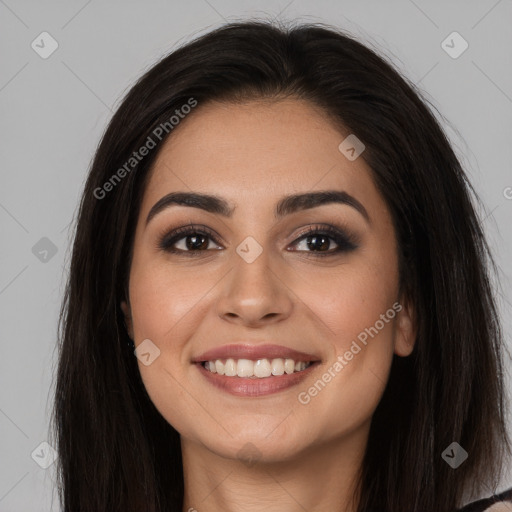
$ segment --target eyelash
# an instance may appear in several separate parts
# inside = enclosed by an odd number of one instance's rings
[[[353,237],[347,235],[338,229],[328,225],[315,225],[302,232],[294,242],[295,244],[313,235],[324,235],[331,239],[336,243],[337,247],[332,250],[322,252],[316,251],[297,251],[300,252],[309,252],[315,257],[322,257],[333,256],[342,252],[351,252],[359,247]],[[201,256],[200,252],[205,252],[209,249],[203,250],[187,250],[177,249],[172,247],[175,243],[190,235],[201,235],[211,239],[216,245],[221,245],[216,236],[212,231],[204,226],[195,225],[191,224],[177,229],[161,236],[157,244],[157,248],[173,254],[185,255],[189,257],[194,257]]]

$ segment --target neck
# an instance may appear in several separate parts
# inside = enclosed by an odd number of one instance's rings
[[[238,512],[242,510],[249,512],[265,510],[265,512],[297,512],[307,510],[318,512],[356,512],[359,496],[355,496],[359,475],[358,471],[361,466],[367,440],[369,426],[365,429],[360,429],[351,436],[307,448],[287,461],[273,461],[268,457],[249,463],[220,456],[201,444],[181,438],[185,487],[183,512]]]

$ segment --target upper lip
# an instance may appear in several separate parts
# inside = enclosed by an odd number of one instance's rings
[[[197,363],[219,359],[243,359],[256,360],[265,358],[269,359],[276,358],[292,359],[296,362],[301,362],[318,361],[319,357],[314,354],[310,354],[287,347],[274,344],[265,344],[253,345],[245,343],[240,343],[236,344],[231,344],[211,349],[192,359],[192,362]]]

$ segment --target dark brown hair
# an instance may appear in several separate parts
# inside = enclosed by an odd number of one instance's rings
[[[375,183],[390,209],[398,239],[401,289],[414,305],[419,325],[414,352],[408,358],[395,357],[384,395],[373,417],[368,445],[361,471],[359,512],[448,512],[461,505],[463,494],[497,486],[510,444],[506,431],[503,380],[503,339],[488,270],[496,270],[473,204],[477,197],[440,126],[419,91],[385,59],[347,33],[319,24],[282,27],[271,23],[251,21],[227,24],[177,49],[148,70],[129,91],[105,131],[91,167],[80,204],[68,280],[59,323],[59,353],[53,422],[59,455],[59,496],[65,512],[159,512],[182,511],[184,486],[179,434],[158,412],[145,390],[124,324],[120,303],[125,298],[136,222],[149,171],[161,147],[172,130],[102,198],[95,194],[147,139],[150,134],[193,97],[201,105],[214,100],[241,102],[256,99],[302,98],[319,107],[344,130],[356,135],[367,147],[362,156],[370,167]],[[456,471],[441,458],[442,451],[456,440],[470,455]]]

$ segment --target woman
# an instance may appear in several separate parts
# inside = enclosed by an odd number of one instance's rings
[[[54,421],[60,460],[60,491],[64,510],[127,511],[335,510],[357,512],[446,512],[460,509],[471,497],[494,494],[511,449],[505,421],[501,330],[487,268],[493,262],[471,200],[473,191],[443,131],[415,89],[389,63],[346,34],[321,25],[279,28],[269,23],[249,22],[225,25],[176,50],[153,67],[132,88],[110,122],[96,154],[82,196],[60,328],[61,338]],[[470,506],[475,510],[512,499],[511,491]]]

